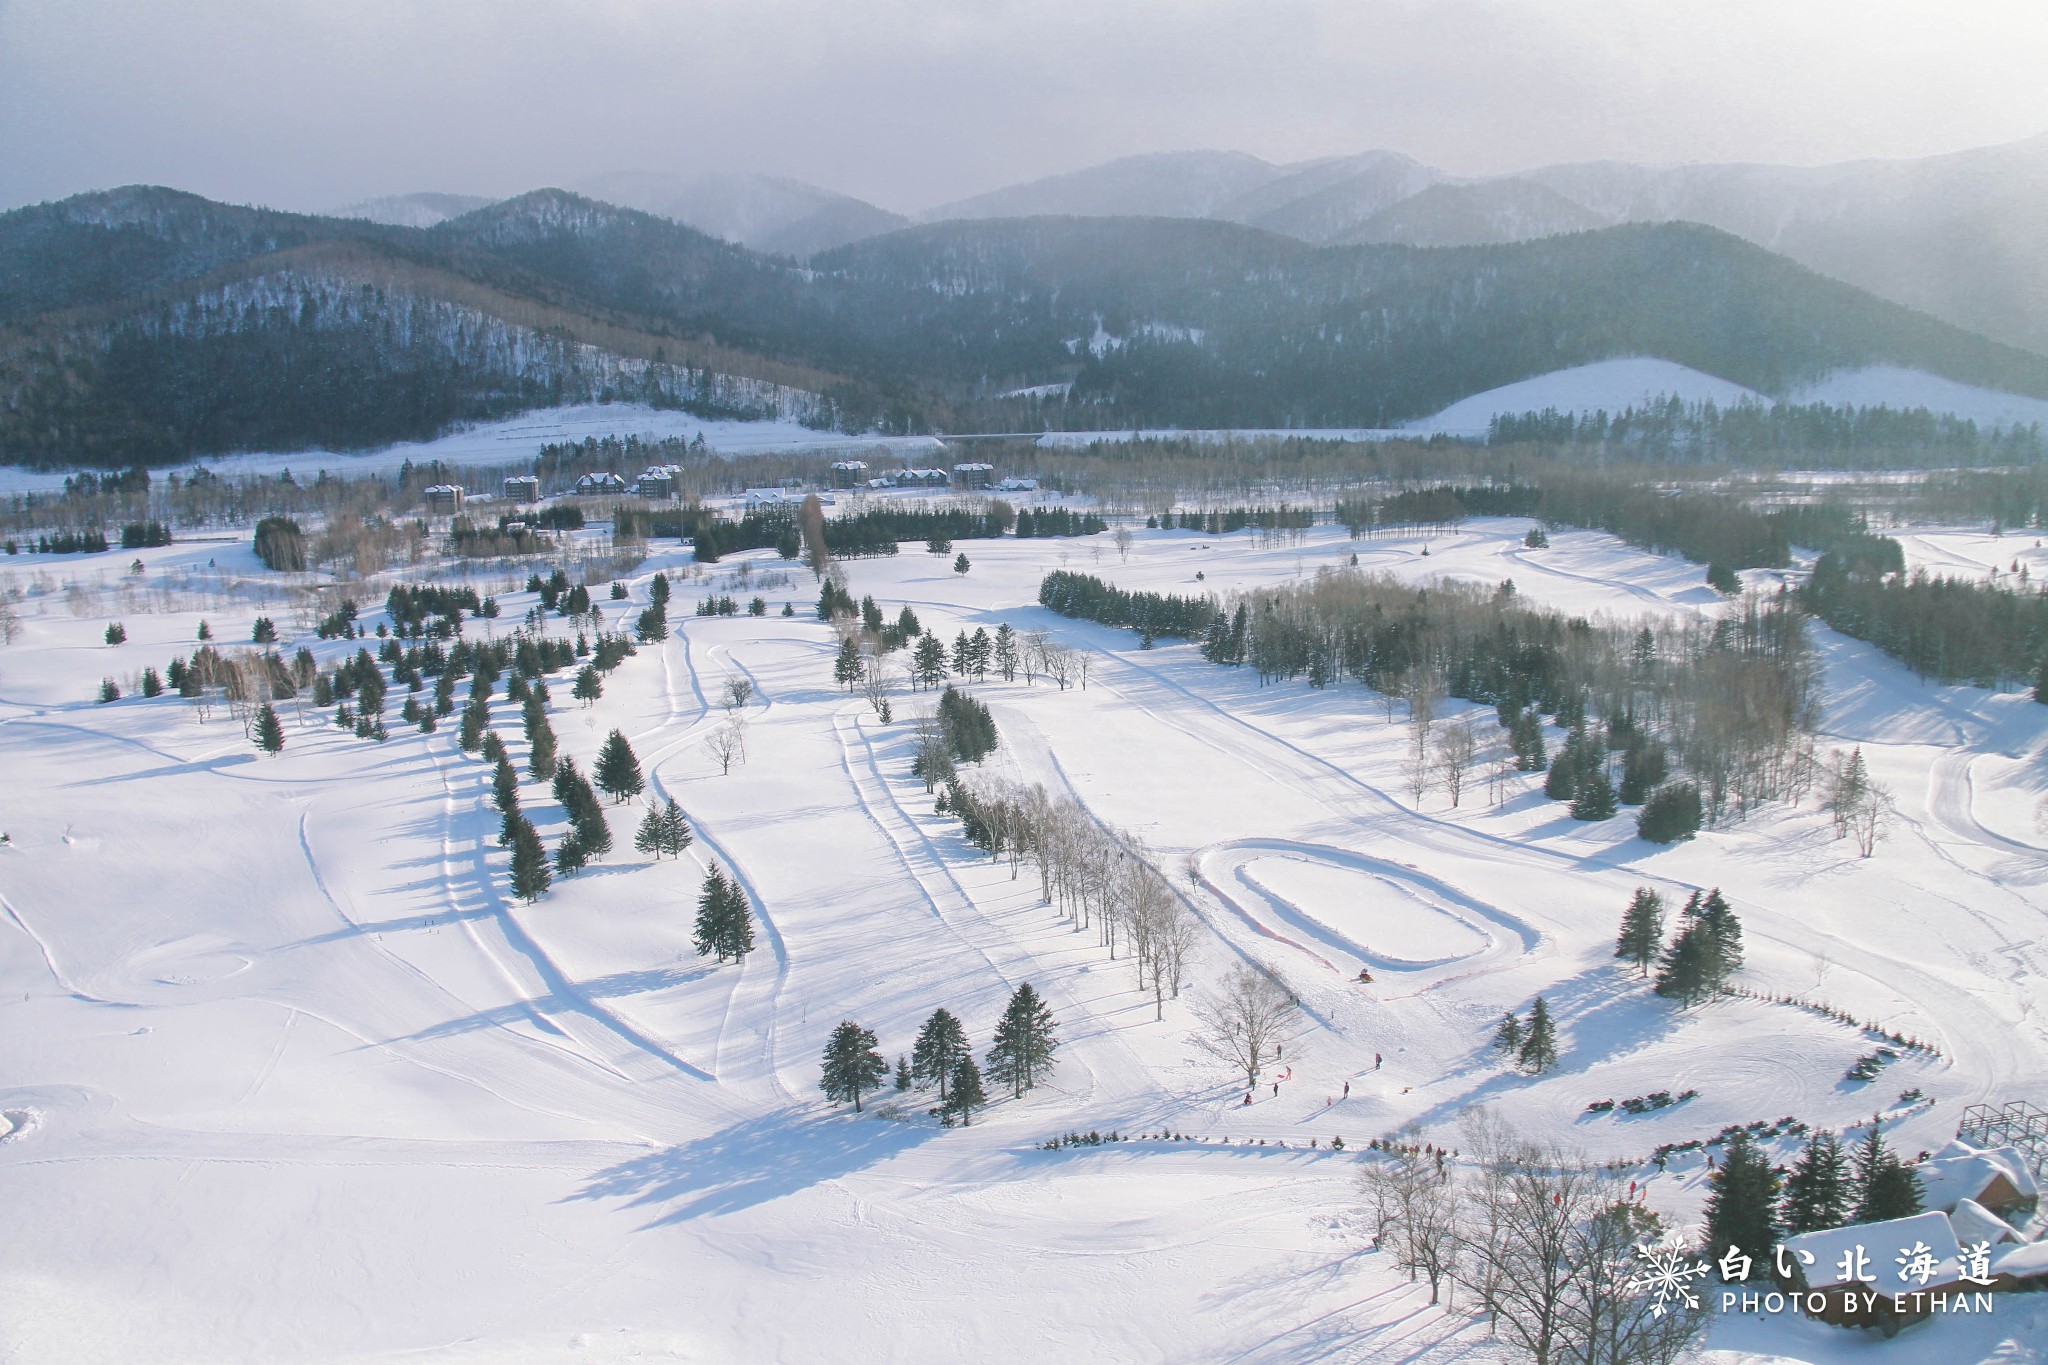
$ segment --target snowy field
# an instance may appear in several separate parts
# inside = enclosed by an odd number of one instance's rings
[[[26,629],[0,660],[0,1000],[0,1359],[26,1361],[848,1361],[1495,1362],[1507,1351],[1367,1250],[1356,1185],[1359,1146],[1395,1132],[1456,1147],[1460,1112],[1475,1104],[1606,1161],[1781,1115],[1839,1129],[1879,1113],[1902,1151],[1941,1146],[1967,1103],[2048,1096],[2047,711],[2022,695],[1924,685],[1869,647],[1821,629],[1827,746],[1860,745],[1901,806],[1892,836],[1865,862],[1808,800],[1665,849],[1634,838],[1632,815],[1583,825],[1521,774],[1504,802],[1407,799],[1402,722],[1359,686],[1279,685],[1034,606],[1041,575],[1063,567],[1176,593],[1289,582],[1336,563],[1515,587],[1534,602],[1623,619],[1720,611],[1698,567],[1577,531],[1525,550],[1523,520],[1480,520],[1434,539],[1139,531],[1127,564],[1107,538],[962,543],[971,572],[919,551],[847,564],[850,592],[914,610],[940,637],[1005,622],[1090,652],[1087,688],[980,684],[1003,740],[986,766],[1060,791],[1144,839],[1203,921],[1192,992],[1251,958],[1294,985],[1311,1021],[1278,1091],[1244,1092],[1189,1044],[1191,995],[1155,1010],[1131,970],[1040,902],[1036,879],[980,857],[909,773],[910,717],[931,698],[899,687],[892,725],[831,681],[833,646],[810,575],[755,553],[701,571],[667,548],[627,579],[638,611],[659,568],[676,577],[675,636],[628,659],[588,710],[553,681],[553,726],[585,771],[615,726],[699,834],[680,862],[631,852],[636,806],[610,809],[617,850],[531,907],[509,899],[485,764],[401,723],[380,746],[286,710],[287,749],[264,759],[226,715],[133,696],[131,677],[191,649],[201,618],[232,643],[260,611],[327,663],[356,645],[317,641],[239,541],[141,551],[4,563]],[[819,1049],[842,1018],[873,1028],[892,1061],[936,1006],[961,1016],[979,1052],[1010,989],[1027,980],[1047,997],[1064,1040],[1053,1082],[948,1131],[885,1089],[859,1117],[818,1093]],[[1744,923],[1750,990],[1802,994],[1938,1044],[1856,1084],[1843,1071],[1872,1045],[1861,1031],[1796,1008],[1731,997],[1681,1013],[1611,956],[1620,911],[1643,884],[1675,897],[1719,885]],[[1798,1321],[1727,1318],[1708,1341],[1717,1361],[2048,1361],[2045,1296],[2002,1296],[1995,1316],[1915,1327],[1893,1342]],[[735,873],[753,901],[761,943],[743,967],[712,965],[689,947],[697,888],[711,860]],[[1537,1079],[1503,1068],[1486,1045],[1493,1020],[1543,993],[1561,1020],[1561,1063]],[[1629,1171],[1671,1217],[1697,1222],[1705,1168],[1690,1155]],[[722,776],[706,748],[726,679],[753,682],[746,761]],[[1929,532],[1908,555],[2008,564],[2022,541]],[[1644,1116],[1586,1114],[1587,1102],[1686,1087],[1698,1098]],[[1087,1129],[1195,1137],[1046,1152],[1047,1137]],[[768,598],[768,617],[693,617],[708,592]],[[479,584],[500,591],[502,635],[534,604],[521,571]],[[544,786],[521,794],[551,847],[566,823]],[[520,763],[517,711],[498,694],[495,724]],[[132,695],[108,706],[92,699],[109,675]]]

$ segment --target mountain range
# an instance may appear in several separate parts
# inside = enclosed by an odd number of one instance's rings
[[[1986,387],[2048,397],[2048,357],[1979,336],[1826,277],[1723,231],[1689,222],[1631,224],[1471,246],[1321,244],[1212,216],[1220,204],[1274,214],[1307,201],[1387,199],[1375,218],[1399,212],[1445,182],[1396,198],[1422,171],[1379,156],[1295,172],[1307,192],[1290,198],[1239,157],[1209,164],[1212,173],[1113,178],[1124,186],[1178,182],[1180,216],[970,216],[898,228],[807,255],[757,251],[655,214],[560,190],[540,190],[421,226],[225,205],[170,189],[131,187],[0,214],[0,462],[130,464],[247,449],[356,448],[433,435],[454,423],[566,402],[630,399],[712,415],[785,418],[852,431],[1100,429],[1138,424],[1221,427],[1383,426],[1430,413],[1469,394],[1553,370],[1619,356],[1658,356],[1772,395],[1838,370],[1891,363]],[[792,194],[723,201],[733,230],[786,231],[828,209]],[[1136,202],[1086,175],[1057,190],[1067,208]],[[1510,189],[1503,203],[1528,219],[1555,207]],[[417,201],[385,216],[438,211]]]
[[[802,258],[911,225],[961,219],[1046,216],[1208,218],[1265,229],[1315,245],[1382,244],[1457,246],[1503,243],[1630,223],[1692,221],[1719,228],[1877,295],[2015,345],[2048,351],[2048,154],[2046,135],[2015,143],[1911,160],[1868,160],[1813,167],[1718,163],[1660,167],[1617,162],[1563,164],[1492,177],[1457,177],[1389,150],[1279,165],[1241,152],[1193,151],[1134,156],[945,203],[911,216],[793,180],[744,172],[690,177],[628,171],[595,177],[569,187],[590,197],[663,216],[756,250]],[[452,196],[414,195],[350,206],[347,215],[421,227],[453,215]]]

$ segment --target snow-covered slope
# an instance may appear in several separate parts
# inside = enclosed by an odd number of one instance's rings
[[[1409,431],[1466,436],[1485,434],[1493,416],[1553,410],[1572,413],[1615,412],[1674,395],[1687,403],[1710,401],[1722,405],[1745,401],[1768,401],[1750,389],[1666,360],[1637,357],[1604,361],[1545,374],[1472,395],[1408,426]]]
[[[1729,381],[1662,359],[1638,357],[1599,362],[1553,372],[1472,395],[1406,427],[1407,431],[1467,436],[1484,435],[1493,417],[1546,411],[1583,414],[1619,411],[1674,397],[1688,404],[1708,402],[1721,406],[1747,401],[1771,406],[1775,399]],[[2000,428],[2031,424],[2048,425],[2048,401],[1963,384],[1923,371],[1894,366],[1876,366],[1833,374],[1786,395],[1786,401],[1860,407],[1920,408],[1977,422],[1981,427]]]
[[[2048,428],[2048,401],[1959,383],[1939,376],[1894,366],[1876,366],[1833,374],[1788,394],[1787,401],[1861,407],[1888,406],[1895,409],[1923,408],[1976,422],[1982,428],[2006,428],[2035,424]]]

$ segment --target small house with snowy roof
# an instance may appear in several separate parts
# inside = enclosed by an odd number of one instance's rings
[[[1935,1297],[1985,1289],[1988,1285],[1965,1283],[1966,1259],[1946,1212],[1930,1211],[1903,1218],[1805,1233],[1786,1239],[1780,1250],[1788,1277],[1808,1315],[1836,1325],[1879,1328],[1887,1337],[1934,1312]]]
[[[1958,1138],[1915,1167],[1923,1192],[1924,1207],[1951,1212],[1968,1199],[2006,1222],[2025,1221],[2035,1213],[2039,1204],[2039,1187],[2027,1159],[2014,1147],[1981,1148]]]

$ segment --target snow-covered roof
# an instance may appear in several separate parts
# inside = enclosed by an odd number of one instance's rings
[[[2022,1200],[2038,1198],[2038,1186],[2024,1156],[2014,1148],[1983,1149],[1957,1138],[1915,1168],[1922,1185],[1924,1204],[1930,1209],[1952,1209],[1962,1200],[1979,1198],[2001,1175],[2009,1182]]]
[[[1947,1215],[1937,1210],[1902,1218],[1802,1234],[1786,1239],[1787,1254],[1801,1266],[1809,1288],[1818,1291],[1849,1285],[1859,1260],[1870,1290],[1890,1296],[1958,1282],[1962,1270],[1961,1247]],[[1920,1247],[1925,1247],[1933,1262],[1932,1272],[1925,1280],[1906,1271]],[[1802,1253],[1811,1253],[1810,1263]]]
[[[1982,1241],[1996,1245],[2023,1240],[2019,1233],[2008,1223],[1973,1200],[1965,1198],[1959,1202],[1950,1214],[1951,1225],[1960,1244],[1967,1245]]]
[[[1991,1267],[1994,1274],[2025,1278],[2048,1276],[2048,1241],[2015,1245],[1995,1251],[1992,1257]]]

